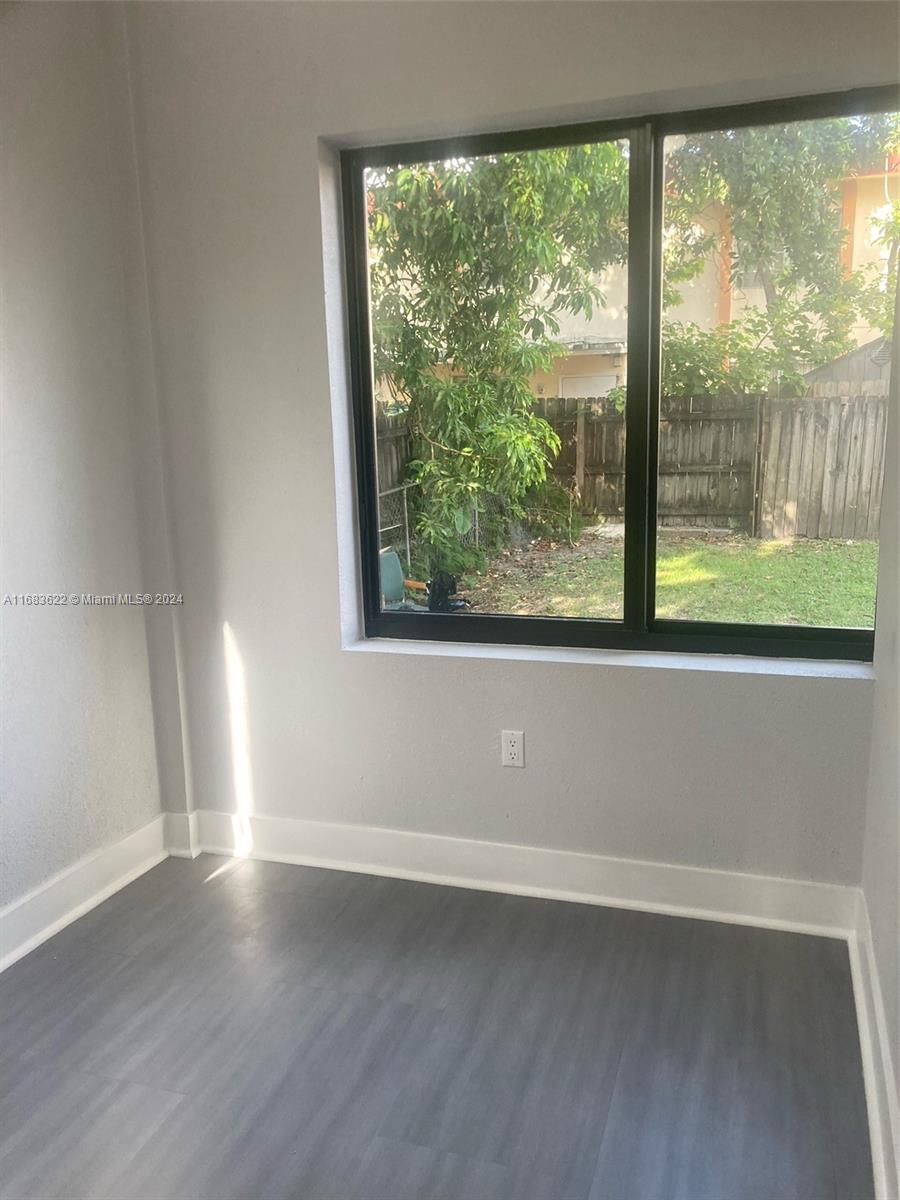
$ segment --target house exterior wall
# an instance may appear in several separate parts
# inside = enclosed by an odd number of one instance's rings
[[[565,381],[589,378],[615,378],[616,384],[624,383],[626,357],[624,352],[613,354],[599,354],[584,352],[556,357],[549,372],[538,372],[531,378],[532,388],[538,396],[558,396],[566,394]]]

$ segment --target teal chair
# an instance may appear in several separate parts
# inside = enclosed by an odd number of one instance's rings
[[[385,610],[396,611],[428,611],[427,605],[420,604],[406,598],[406,582],[399,554],[393,551],[385,551],[380,554],[380,577],[383,606]]]

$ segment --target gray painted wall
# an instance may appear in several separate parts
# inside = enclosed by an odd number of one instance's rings
[[[143,581],[139,556],[117,189],[110,157],[105,29],[98,9],[78,6],[9,6],[2,16],[3,213],[3,574],[0,593],[138,591]],[[81,857],[117,840],[160,813],[144,622],[141,608],[16,608],[0,607],[3,663],[2,739],[4,752],[0,830],[0,904],[15,898]]]
[[[144,165],[146,228],[169,437],[176,551],[185,597],[185,691],[190,721],[193,794],[198,807],[229,809],[235,805],[223,632],[229,624],[245,670],[253,802],[257,813],[369,824],[847,883],[860,880],[872,682],[346,652],[341,649],[337,506],[346,502],[345,482],[335,475],[330,405],[346,406],[346,392],[329,367],[324,291],[339,282],[323,265],[318,140],[405,136],[718,102],[884,82],[896,74],[897,12],[890,4],[738,3],[727,4],[346,4],[129,6]],[[503,726],[526,729],[529,767],[521,773],[499,769],[498,734]]]

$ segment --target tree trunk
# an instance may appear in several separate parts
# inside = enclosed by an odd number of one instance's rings
[[[766,307],[769,312],[775,306],[779,298],[775,284],[770,271],[768,267],[761,264],[757,268],[757,273],[762,283],[766,301]]]

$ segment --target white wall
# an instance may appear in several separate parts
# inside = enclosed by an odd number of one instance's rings
[[[235,801],[222,625],[229,623],[245,674],[252,803],[258,813],[372,824],[838,882],[859,882],[872,682],[358,653],[340,650],[337,532],[321,228],[318,138],[400,137],[889,82],[896,69],[897,13],[891,4],[387,4],[129,5],[145,178],[144,204],[168,431],[177,558],[181,566],[193,790],[198,807],[230,809]],[[501,771],[496,738],[502,726],[526,729],[529,767],[523,772]]]
[[[142,585],[136,502],[117,189],[111,160],[105,27],[93,7],[24,5],[5,9],[0,27],[3,45],[2,82],[3,365],[3,574],[0,593],[137,591]],[[2,678],[3,803],[0,815],[0,903],[13,899],[82,856],[117,840],[159,814],[159,802],[144,620],[140,608],[18,608],[0,607],[3,642]]]

